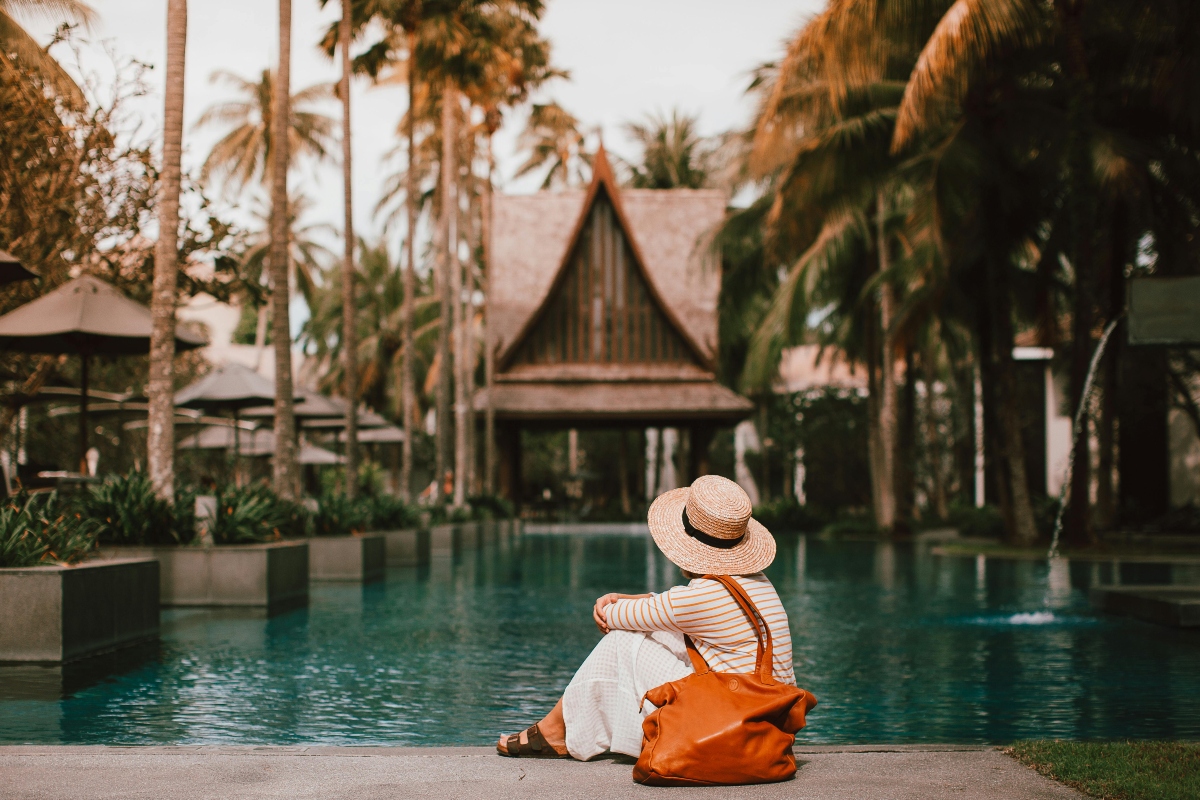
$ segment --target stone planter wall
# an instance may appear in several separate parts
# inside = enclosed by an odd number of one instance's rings
[[[430,535],[427,529],[412,528],[397,530],[376,532],[385,539],[386,562],[388,566],[416,566],[428,562],[430,550]]]
[[[66,662],[157,638],[159,631],[159,563],[150,559],[121,559],[108,561],[91,561],[75,566],[51,566],[0,570],[0,662]]]
[[[275,543],[202,547],[180,546],[142,547],[110,547],[101,552],[103,557],[148,557],[157,559],[160,565],[161,604],[165,606],[210,606],[265,607],[269,613],[277,613],[308,604],[309,558],[307,541],[285,541]]]
[[[327,537],[315,537],[309,540],[309,580],[370,582],[384,579],[387,564],[386,539],[384,534],[375,533],[355,536]]]
[[[434,559],[451,557],[454,553],[477,548],[481,545],[483,537],[482,532],[483,523],[477,522],[438,524],[430,528],[430,557]]]

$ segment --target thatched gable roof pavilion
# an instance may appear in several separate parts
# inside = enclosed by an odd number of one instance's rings
[[[720,285],[719,259],[710,239],[725,216],[725,195],[719,190],[620,190],[602,149],[595,160],[593,181],[587,190],[542,192],[526,196],[498,195],[494,201],[491,264],[490,333],[497,360],[494,406],[498,419],[585,424],[619,423],[675,426],[704,422],[727,425],[748,415],[751,403],[717,382],[712,371],[717,349],[717,303]],[[486,395],[478,393],[475,406],[482,411]]]
[[[503,453],[501,483],[509,495],[519,483],[519,432],[522,427],[677,427],[689,430],[694,471],[703,471],[711,430],[740,421],[752,411],[752,403],[716,381],[713,369],[717,354],[717,311],[721,266],[711,238],[725,217],[725,194],[715,190],[620,190],[602,149],[595,158],[592,184],[584,191],[548,191],[526,196],[500,195],[494,199],[490,256],[489,344],[496,359],[492,403]],[[486,389],[475,395],[475,409],[483,412],[487,403]]]

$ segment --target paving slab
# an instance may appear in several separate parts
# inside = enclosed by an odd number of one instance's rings
[[[632,760],[620,757],[592,761],[508,759],[497,756],[491,748],[260,747],[82,747],[0,746],[0,794],[7,800],[199,800],[237,798],[287,798],[291,800],[396,800],[400,798],[485,798],[489,800],[644,800],[656,795],[678,800],[729,798],[831,800],[1081,800],[1081,794],[1046,779],[993,748],[944,746],[904,747],[877,746],[796,748],[799,770],[795,781],[763,786],[666,789],[638,786],[631,781]]]

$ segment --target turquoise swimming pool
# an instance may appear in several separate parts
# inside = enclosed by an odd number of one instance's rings
[[[537,719],[552,704],[600,635],[589,620],[593,600],[604,591],[638,592],[665,588],[680,577],[645,537],[633,535],[526,535],[435,558],[427,567],[390,570],[387,582],[367,586],[315,585],[309,608],[266,619],[247,614],[204,610],[164,610],[162,642],[149,652],[128,654],[102,679],[35,668],[0,668],[0,743],[449,745],[486,744]],[[1085,601],[1088,584],[1112,579],[1111,565],[1023,562],[936,557],[914,546],[779,536],[779,556],[769,571],[792,617],[797,677],[822,701],[799,738],[808,743],[883,742],[1002,742],[1020,738],[1200,738],[1200,634],[1091,614]],[[1126,565],[1120,577],[1127,582],[1169,582],[1180,575],[1167,565]]]

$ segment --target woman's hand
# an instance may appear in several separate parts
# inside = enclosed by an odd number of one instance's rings
[[[606,607],[620,599],[621,595],[614,593],[610,593],[604,595],[597,599],[593,611],[593,617],[596,624],[600,631],[605,634],[610,633],[610,628],[607,620]]]

